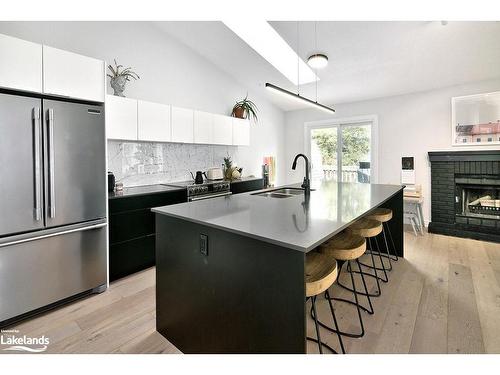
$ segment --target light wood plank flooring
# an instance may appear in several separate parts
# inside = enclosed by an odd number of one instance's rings
[[[393,263],[394,269],[389,274],[389,283],[382,283],[382,297],[373,298],[375,315],[363,314],[366,333],[362,339],[343,338],[348,353],[500,353],[500,244],[429,234],[417,237],[409,232],[405,232],[406,258]],[[152,268],[113,283],[106,292],[76,302],[17,325],[20,334],[35,336],[45,334],[51,340],[47,353],[180,353],[175,347],[155,331],[155,270]],[[354,331],[358,329],[357,316],[354,307],[343,303],[334,304],[341,329]],[[318,298],[318,314],[328,323],[330,319],[327,302]],[[322,339],[338,349],[337,336],[321,329]],[[330,294],[349,298],[349,293],[335,285]],[[313,343],[308,343],[308,352],[317,353],[317,346]],[[308,333],[314,337],[314,326],[309,318]],[[373,290],[375,285],[372,279],[368,286]],[[348,282],[343,273],[340,280]]]

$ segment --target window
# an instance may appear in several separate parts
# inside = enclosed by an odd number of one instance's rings
[[[326,124],[308,124],[306,128],[306,133],[308,137],[309,155],[311,162],[311,177],[313,181],[324,180],[330,180],[346,182],[360,182],[369,183],[372,175],[372,121],[366,121],[362,122],[353,122]]]
[[[462,143],[467,143],[467,139],[465,138],[463,138],[462,141]]]
[[[487,141],[490,142],[492,142],[492,138],[490,136]]]
[[[477,138],[476,141],[477,142],[481,142],[481,138]]]

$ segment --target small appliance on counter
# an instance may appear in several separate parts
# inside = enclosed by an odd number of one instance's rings
[[[224,176],[222,168],[211,168],[206,172],[206,176],[208,180],[222,180]]]
[[[204,174],[206,178],[207,177],[205,173],[201,171],[196,171],[196,176],[191,172],[190,171],[191,176],[193,179],[194,180],[194,184],[203,184],[204,181],[203,176]]]
[[[116,180],[114,174],[110,171],[108,171],[108,176],[107,174],[108,180],[108,192],[113,192],[115,188],[115,184]]]

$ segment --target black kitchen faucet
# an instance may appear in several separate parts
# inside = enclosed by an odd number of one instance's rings
[[[297,154],[294,159],[292,166],[292,170],[295,170],[296,168],[297,161],[299,157],[303,157],[305,162],[305,176],[301,187],[303,188],[306,195],[310,194],[310,188],[309,167],[309,161],[307,157],[303,154]]]

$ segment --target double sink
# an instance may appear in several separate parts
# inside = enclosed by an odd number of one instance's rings
[[[304,194],[304,189],[300,188],[281,188],[279,189],[273,190],[256,193],[250,194],[253,195],[266,197],[275,198],[286,198]]]

